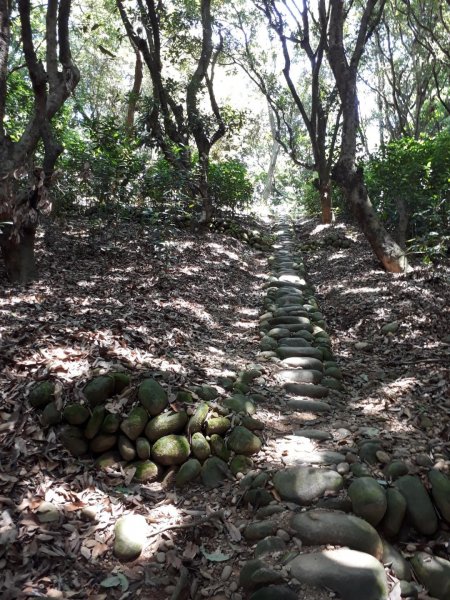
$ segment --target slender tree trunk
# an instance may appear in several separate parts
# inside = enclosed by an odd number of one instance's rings
[[[125,127],[129,136],[131,136],[133,132],[134,122],[137,104],[140,94],[143,78],[143,65],[140,51],[132,41],[133,48],[135,52],[136,59],[135,64],[134,79],[128,102],[126,119],[125,122]]]
[[[208,154],[202,153],[199,158],[200,166],[199,188],[199,192],[202,204],[202,210],[198,225],[202,228],[206,226],[211,222],[214,212],[214,208],[210,194],[208,177],[209,173],[209,158]]]
[[[267,202],[271,195],[273,190],[274,182],[274,174],[279,153],[280,145],[274,139],[272,146],[269,164],[267,172],[266,180],[262,195],[263,202]]]
[[[407,204],[404,198],[400,196],[396,201],[398,213],[398,222],[396,230],[396,238],[399,245],[404,249],[406,248],[406,239],[409,222],[409,217],[407,208]]]
[[[322,220],[322,224],[331,224],[333,216],[332,209],[332,201],[331,182],[328,178],[328,180],[319,182],[319,189],[321,206]]]
[[[0,245],[5,264],[7,275],[9,280],[14,283],[24,284],[37,278],[38,274],[35,258],[34,248],[36,227],[29,226],[21,228],[19,237],[12,230],[12,226],[3,226],[3,232],[0,236]]]
[[[362,171],[358,170],[354,174],[349,174],[347,170],[343,168],[339,173],[339,164],[335,171],[335,176],[344,193],[349,204],[364,234],[377,257],[388,272],[397,273],[408,271],[408,264],[404,251],[400,247],[393,239],[381,223],[368,195],[367,190],[364,183]]]

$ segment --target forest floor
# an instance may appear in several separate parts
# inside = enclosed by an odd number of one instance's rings
[[[232,480],[207,493],[200,483],[177,491],[169,474],[162,482],[138,485],[128,480],[125,473],[95,471],[92,460],[74,459],[61,447],[53,429],[43,430],[26,397],[35,382],[49,378],[56,382],[58,400],[65,403],[80,398],[82,386],[94,375],[119,369],[128,371],[134,385],[147,376],[160,380],[173,401],[177,388],[208,383],[227,395],[217,380],[258,363],[259,341],[258,318],[265,292],[263,285],[269,275],[267,254],[224,234],[210,233],[201,237],[177,228],[158,228],[137,222],[95,222],[79,218],[55,225],[37,244],[41,279],[25,288],[9,286],[1,270],[0,313],[0,596],[5,600],[20,598],[88,598],[95,600],[138,598],[157,600],[176,598],[242,599],[238,583],[240,568],[252,555],[252,546],[241,537],[244,527],[253,519],[253,507],[243,504],[238,482]],[[333,351],[344,375],[345,391],[338,397],[339,421],[320,423],[328,431],[349,430],[342,444],[357,440],[362,427],[373,427],[382,435],[387,452],[410,459],[412,473],[440,461],[442,470],[450,469],[450,398],[449,394],[450,324],[450,265],[417,268],[409,275],[394,276],[383,273],[354,227],[320,227],[315,220],[303,219],[297,225],[299,244],[304,246],[305,265],[332,340]],[[273,383],[276,365],[267,361],[252,391],[261,394],[256,416],[265,423],[262,451],[254,458],[256,467],[269,473],[284,466],[280,440],[302,424],[284,410],[282,389]],[[120,515],[131,512],[144,515],[152,530],[146,548],[137,562],[122,564],[112,554],[114,525]],[[57,507],[59,518],[49,523],[39,522],[38,511],[44,500]],[[330,593],[299,588],[299,599],[312,600],[330,598]],[[449,534],[444,529],[432,544],[448,550]],[[125,410],[135,399],[127,392],[118,399]],[[397,321],[396,332],[384,334],[381,326]],[[159,530],[193,522],[198,526]],[[221,520],[207,517],[221,510]]]

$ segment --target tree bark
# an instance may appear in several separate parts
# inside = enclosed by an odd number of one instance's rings
[[[328,181],[319,181],[319,189],[321,206],[322,222],[324,224],[331,224],[333,217],[332,206],[332,202],[331,181],[327,180]]]
[[[131,136],[133,132],[134,123],[137,104],[141,90],[143,78],[143,65],[141,55],[139,50],[133,42],[131,42],[136,55],[134,77],[132,89],[129,96],[126,119],[125,122],[125,128],[129,136]]]
[[[20,235],[14,235],[12,226],[3,226],[3,235],[0,235],[0,245],[5,265],[8,278],[12,283],[25,284],[37,278],[38,274],[35,257],[34,246],[35,241],[36,227],[29,226],[21,228]]]
[[[381,223],[368,195],[362,170],[356,167],[356,145],[359,123],[358,99],[356,82],[359,64],[367,41],[380,19],[384,5],[384,0],[367,0],[361,16],[354,49],[350,59],[348,59],[344,39],[345,22],[347,17],[344,0],[331,0],[331,9],[328,34],[328,58],[338,90],[342,106],[343,123],[340,156],[333,170],[333,178],[341,188],[363,232],[381,263],[388,272],[402,273],[409,268],[404,251],[392,238]]]
[[[398,197],[396,202],[398,213],[398,221],[396,231],[396,236],[398,244],[404,249],[406,248],[406,238],[408,229],[409,221],[409,217],[407,207],[407,203],[403,197]]]

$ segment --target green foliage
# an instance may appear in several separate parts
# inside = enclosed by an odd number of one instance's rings
[[[219,162],[210,163],[209,176],[210,194],[212,195],[215,206],[222,208],[228,208],[233,210],[245,208],[249,203],[252,197],[253,191],[253,186],[248,178],[246,166],[240,161],[236,159],[230,159]]]
[[[445,251],[449,241],[448,228],[450,217],[450,131],[445,131],[434,137],[423,137],[418,140],[407,137],[390,143],[383,152],[371,159],[365,166],[365,176],[370,195],[377,210],[387,225],[392,229],[398,225],[398,203],[401,199],[406,205],[409,218],[408,235],[411,251],[423,253],[427,256]]]

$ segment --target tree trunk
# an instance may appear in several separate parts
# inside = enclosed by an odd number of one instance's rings
[[[399,197],[396,202],[397,206],[398,214],[398,222],[396,230],[396,238],[399,244],[403,249],[406,248],[406,239],[409,222],[409,217],[406,203],[404,197]]]
[[[386,270],[393,273],[400,273],[408,270],[408,263],[404,252],[400,247],[392,238],[381,223],[369,198],[363,179],[362,172],[358,171],[349,177],[347,173],[340,173],[339,182],[362,230],[374,252]]]
[[[214,212],[214,207],[210,196],[208,176],[209,172],[209,155],[202,153],[199,158],[200,166],[200,174],[198,187],[200,196],[202,203],[202,208],[200,218],[198,224],[201,228],[203,228],[209,225],[212,219]]]
[[[0,236],[0,245],[5,263],[8,279],[14,283],[25,284],[37,278],[38,274],[36,265],[34,249],[36,228],[32,227],[21,228],[19,237],[12,232],[12,226],[3,227],[3,232]]]
[[[125,124],[126,131],[130,137],[133,133],[133,129],[137,104],[140,95],[143,78],[143,65],[140,51],[132,41],[133,48],[135,52],[136,59],[135,64],[134,79],[132,89],[129,96]]]
[[[325,182],[319,182],[320,203],[321,201],[322,222],[324,224],[331,224],[333,216],[332,209],[332,201],[331,184],[330,180]]]

